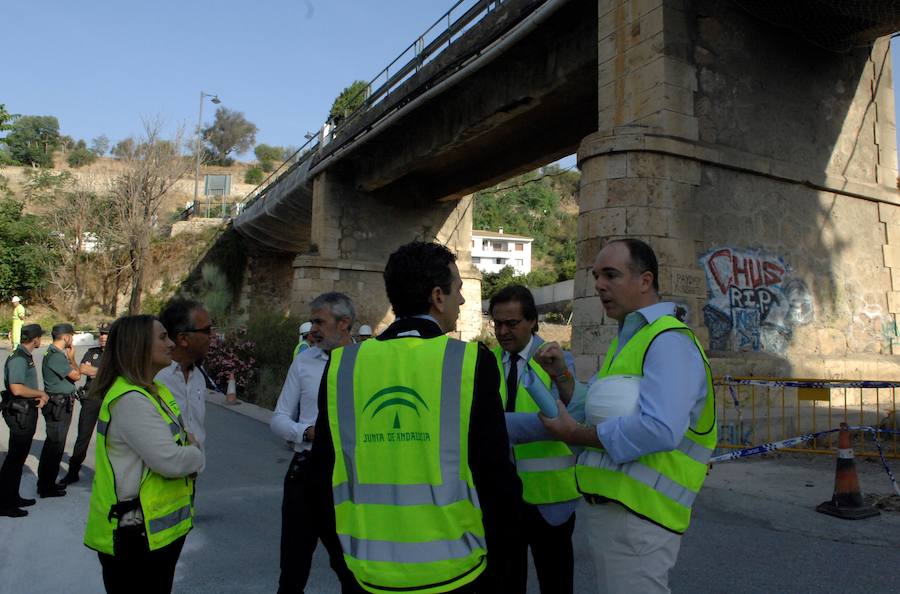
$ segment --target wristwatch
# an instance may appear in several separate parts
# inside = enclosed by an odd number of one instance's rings
[[[304,431],[302,435],[302,441],[305,442],[310,442],[310,440],[308,435],[309,429],[312,427],[307,427]]]

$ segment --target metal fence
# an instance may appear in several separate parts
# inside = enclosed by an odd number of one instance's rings
[[[869,426],[879,429],[879,433],[853,432],[853,446],[857,455],[878,455],[875,439],[877,434],[886,457],[900,458],[900,447],[897,390],[900,386],[900,382],[862,380],[858,381],[782,378],[738,377],[725,377],[714,380],[719,430],[719,447],[730,449],[743,448],[837,428],[841,422],[859,426]],[[837,446],[837,433],[829,433],[787,448],[782,451],[832,454]]]

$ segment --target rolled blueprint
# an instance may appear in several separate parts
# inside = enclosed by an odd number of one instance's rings
[[[558,411],[556,399],[547,387],[540,380],[529,366],[526,366],[526,372],[522,380],[522,384],[546,417],[553,418],[558,417]]]

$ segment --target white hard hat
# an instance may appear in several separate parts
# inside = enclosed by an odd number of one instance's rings
[[[11,300],[13,303],[17,303],[20,302],[20,298],[17,296],[13,296]]]
[[[311,331],[312,325],[309,321],[302,323],[299,327],[299,333],[302,337],[306,335]]]
[[[363,336],[372,336],[372,330],[370,326],[365,324],[360,326],[358,333],[358,335]]]

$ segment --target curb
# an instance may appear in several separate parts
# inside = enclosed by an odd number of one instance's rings
[[[248,402],[244,401],[239,405],[230,405],[226,403],[226,398],[224,394],[207,392],[206,402],[214,404],[226,409],[231,412],[251,418],[268,426],[273,415],[273,411]]]

